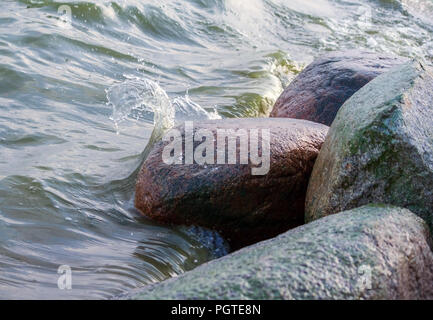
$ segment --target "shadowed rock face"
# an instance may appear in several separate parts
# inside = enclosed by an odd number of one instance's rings
[[[328,135],[316,162],[309,184],[306,205],[306,220],[310,221],[331,214],[374,202],[388,203],[407,208],[422,217],[431,227],[433,210],[433,72],[418,62],[412,62],[394,69],[370,82],[343,105],[331,127]]]
[[[363,207],[329,216],[289,231],[273,239],[251,246],[219,259],[210,262],[180,276],[145,288],[133,294],[129,298],[138,299],[433,299],[433,255],[429,244],[430,240],[428,228],[424,221],[406,209],[382,205],[369,205]]]
[[[393,56],[386,54],[379,54],[366,51],[347,51],[332,53],[318,59],[304,69],[298,76],[283,92],[276,102],[270,116],[277,117],[304,119],[324,124],[330,126],[339,108],[357,91],[374,78],[395,66],[399,65],[408,61],[407,59]]]
[[[209,121],[194,123],[194,133],[201,129],[208,129],[215,134],[217,129],[243,129],[247,132],[252,129],[270,129],[270,171],[264,175],[252,175],[253,164],[239,164],[239,158],[235,164],[189,164],[167,165],[162,160],[163,149],[169,142],[160,142],[156,144],[146,160],[139,174],[136,189],[135,205],[145,215],[152,219],[163,223],[174,224],[198,225],[219,231],[230,243],[234,249],[266,239],[302,224],[304,220],[304,209],[306,189],[313,165],[328,130],[327,126],[302,120],[258,118],[254,119],[230,119]],[[213,143],[216,160],[217,154],[217,143]],[[185,136],[184,127],[179,127],[183,137]]]

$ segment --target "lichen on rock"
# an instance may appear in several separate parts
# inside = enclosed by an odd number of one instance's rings
[[[396,68],[372,81],[360,90],[342,106],[330,129],[327,137],[315,164],[309,183],[306,202],[306,220],[310,221],[331,214],[374,202],[388,203],[407,208],[425,219],[428,224],[432,226],[433,202],[433,72],[419,62],[414,61]]]

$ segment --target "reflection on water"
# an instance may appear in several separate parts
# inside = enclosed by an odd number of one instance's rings
[[[142,162],[156,122],[163,128],[172,125],[169,120],[186,118],[265,116],[282,90],[304,66],[325,51],[348,48],[365,48],[433,61],[433,2],[429,0],[260,0],[248,1],[226,0],[113,0],[64,1],[46,0],[3,0],[0,14],[0,298],[110,298],[134,288],[179,274],[226,252],[226,248],[218,237],[200,230],[159,226],[139,216],[132,204],[136,172]],[[57,267],[68,264],[72,269],[72,290],[62,291],[57,288]],[[70,27],[57,12],[61,4],[71,7]]]

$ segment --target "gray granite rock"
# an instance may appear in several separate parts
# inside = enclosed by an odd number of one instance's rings
[[[374,202],[387,203],[407,208],[422,217],[431,227],[433,210],[433,72],[420,63],[415,61],[396,68],[372,81],[360,90],[342,106],[333,123],[315,164],[309,183],[306,202],[306,220],[310,221],[328,215]]]
[[[275,238],[245,248],[222,258],[214,260],[178,277],[133,292],[129,297],[133,299],[429,299],[433,298],[433,257],[430,245],[429,231],[424,221],[406,209],[382,205],[368,205],[363,207],[329,216],[289,231]]]

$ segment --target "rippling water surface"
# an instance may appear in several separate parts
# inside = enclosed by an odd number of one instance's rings
[[[201,236],[200,230],[159,226],[139,216],[132,206],[136,172],[142,162],[154,126],[169,126],[173,117],[264,117],[282,90],[304,66],[325,51],[348,48],[365,48],[433,61],[433,0],[177,0],[52,1],[48,0],[0,0],[0,298],[111,298],[135,288],[179,274],[223,253],[224,248],[215,235]],[[72,269],[72,290],[62,291],[57,288],[57,267],[68,264]],[[70,20],[67,11],[58,14],[58,8],[65,5],[72,9]]]

